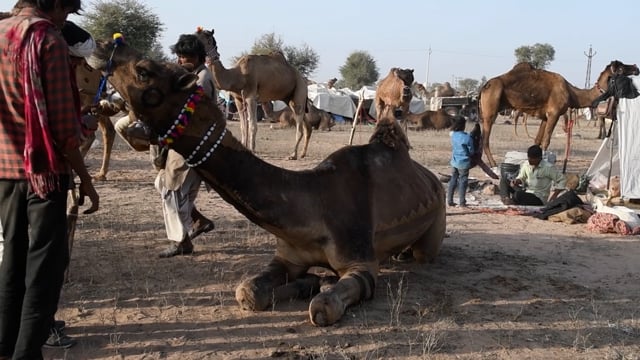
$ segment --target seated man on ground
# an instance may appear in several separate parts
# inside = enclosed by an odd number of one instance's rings
[[[543,155],[543,151],[539,145],[534,145],[528,148],[527,153],[528,161],[521,165],[518,175],[510,183],[508,177],[501,177],[500,182],[500,193],[502,201],[505,205],[523,205],[544,206],[547,202],[556,198],[560,192],[564,190],[566,182],[565,176],[552,164],[542,159]],[[553,192],[550,197],[552,186],[553,184]]]

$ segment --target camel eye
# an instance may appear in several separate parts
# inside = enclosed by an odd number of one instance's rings
[[[147,70],[140,68],[138,68],[136,72],[137,72],[137,77],[139,81],[143,82],[147,82],[149,79],[149,73]]]

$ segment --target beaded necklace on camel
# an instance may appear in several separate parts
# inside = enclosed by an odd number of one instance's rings
[[[164,147],[170,145],[183,134],[186,127],[189,123],[195,111],[197,104],[201,101],[204,96],[204,90],[202,86],[198,86],[194,92],[190,95],[177,118],[172,125],[163,136],[158,136],[158,145]],[[222,133],[214,144],[203,156],[200,160],[195,163],[189,163],[209,138],[212,133],[215,130],[216,124],[215,122],[208,130],[203,137],[200,142],[192,152],[185,160],[185,163],[190,167],[195,167],[200,165],[206,161],[211,156],[226,134],[227,128],[223,129]]]

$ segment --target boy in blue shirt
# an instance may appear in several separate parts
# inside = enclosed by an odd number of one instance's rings
[[[448,183],[447,202],[449,206],[453,206],[457,205],[453,202],[453,197],[456,187],[458,188],[459,202],[459,207],[465,207],[467,206],[465,197],[468,185],[468,177],[471,166],[471,158],[475,151],[472,137],[465,131],[466,119],[459,115],[454,118],[454,122],[452,128],[453,131],[451,135],[452,155],[450,163],[452,169],[451,178]]]

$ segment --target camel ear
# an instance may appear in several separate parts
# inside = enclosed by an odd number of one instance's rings
[[[210,30],[212,35],[214,35],[214,29],[213,28]]]
[[[188,73],[181,75],[178,77],[174,83],[174,89],[179,90],[187,90],[191,89],[195,87],[198,79],[198,76],[192,73]]]
[[[410,69],[410,72],[413,73],[414,71],[414,69]]]

